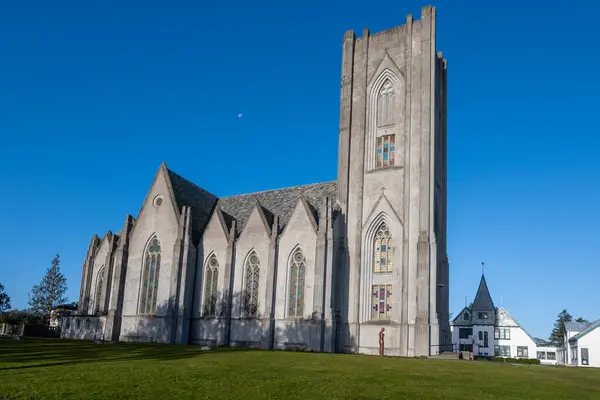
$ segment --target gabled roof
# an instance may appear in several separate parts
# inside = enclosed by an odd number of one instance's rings
[[[457,315],[453,320],[452,323],[452,325],[464,325],[465,323],[464,319],[462,318],[461,318],[464,314],[466,312],[471,312],[469,308],[465,306]],[[471,324],[471,319],[470,317],[468,321],[466,321],[466,324]],[[457,322],[461,322],[460,324]]]
[[[503,313],[504,313],[532,340],[537,346],[536,338],[529,334],[525,329],[505,308],[501,306],[497,310],[496,317],[498,321],[498,314]],[[498,326],[498,323],[496,322],[495,326]]]
[[[472,310],[476,312],[479,311],[495,311],[495,307],[488,288],[484,275],[482,274],[479,287],[472,306]]]
[[[590,324],[589,325],[589,326],[579,333],[569,340],[576,340],[580,339],[597,328],[600,327],[600,319],[599,319]]]
[[[169,169],[163,164],[168,173],[168,175],[179,212],[183,206],[190,206],[192,215],[194,244],[196,243],[206,227],[215,207],[220,207],[227,227],[231,228],[234,219],[236,223],[236,233],[240,233],[245,226],[254,208],[258,205],[263,213],[268,224],[273,225],[274,215],[278,216],[279,231],[289,222],[297,202],[303,197],[309,211],[318,223],[318,211],[325,197],[330,197],[335,202],[337,187],[336,181],[325,182],[239,195],[229,196],[220,198],[198,186]]]
[[[236,221],[236,229],[239,234],[243,229],[255,206],[257,200],[263,209],[268,220],[272,221],[272,214],[279,216],[278,222],[280,231],[288,222],[302,194],[303,195],[316,221],[318,221],[318,215],[317,211],[320,207],[322,200],[326,197],[331,197],[334,201],[337,192],[336,181],[325,182],[253,193],[223,197],[218,200],[218,206],[227,214],[233,217]]]
[[[570,332],[582,332],[587,328],[593,323],[587,322],[580,322],[570,321],[564,323],[565,327],[565,331]]]
[[[213,194],[203,189],[172,171],[167,169],[178,209],[181,213],[181,208],[185,205],[190,207],[192,219],[192,236],[195,244],[203,232],[211,216],[214,207],[217,201],[217,197]]]

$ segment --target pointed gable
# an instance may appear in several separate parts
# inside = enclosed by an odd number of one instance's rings
[[[479,287],[474,301],[472,307],[472,311],[495,311],[495,309],[484,275],[482,275]]]
[[[252,232],[257,233],[256,228],[262,230],[266,233],[267,237],[271,236],[272,225],[273,221],[272,214],[262,206],[258,200],[255,200],[255,204],[253,210],[247,220],[245,224],[241,229],[240,238],[247,233]],[[269,216],[266,216],[268,212]]]
[[[169,178],[177,206],[179,212],[183,206],[190,206],[192,217],[192,236],[195,244],[203,232],[212,214],[214,208],[218,198],[213,194],[203,189],[172,171],[167,168]]]
[[[273,220],[273,215],[277,215],[280,230],[287,225],[296,207],[301,196],[303,196],[309,210],[317,221],[318,213],[317,213],[322,201],[325,197],[329,197],[335,200],[337,190],[336,181],[326,182],[260,192],[219,198],[219,205],[225,213],[231,216],[237,221],[236,225],[239,234],[246,224],[258,201],[264,211],[264,215],[271,224]]]

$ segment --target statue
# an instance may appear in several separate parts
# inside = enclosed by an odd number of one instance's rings
[[[379,354],[380,356],[384,356],[384,339],[385,333],[384,335],[385,328],[381,328],[380,332],[379,333]]]

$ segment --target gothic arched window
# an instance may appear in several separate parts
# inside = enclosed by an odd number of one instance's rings
[[[393,109],[395,97],[394,87],[388,78],[381,87],[381,88],[378,94],[377,103],[377,127],[380,127],[394,124]]]
[[[380,226],[375,236],[374,249],[374,254],[373,273],[391,273],[393,266],[393,256],[392,237],[388,227],[385,223]]]
[[[105,270],[103,266],[98,274],[96,291],[95,304],[95,312],[98,313],[101,311],[102,292],[102,288],[104,280],[104,274]]]
[[[290,267],[288,312],[288,316],[293,317],[302,317],[304,310],[304,294],[305,286],[306,264],[305,256],[300,249],[296,249],[293,254]]]
[[[214,255],[209,258],[206,268],[206,277],[204,289],[204,316],[216,316],[217,302],[217,289],[219,269],[219,264],[217,259]]]
[[[252,317],[256,316],[258,308],[258,294],[260,270],[260,261],[255,251],[253,251],[247,259],[245,269],[245,282],[244,305],[244,311],[247,317]]]
[[[158,289],[161,255],[161,246],[159,241],[155,236],[150,242],[150,244],[146,250],[144,261],[142,287],[142,292],[140,302],[140,314],[152,314],[156,312],[157,294]]]

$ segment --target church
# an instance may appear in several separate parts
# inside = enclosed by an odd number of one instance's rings
[[[81,286],[77,312],[61,319],[61,336],[66,338],[186,344],[210,347],[225,346],[322,352],[378,354],[378,332],[385,327],[385,354],[392,356],[425,356],[439,354],[451,340],[449,324],[449,268],[446,250],[447,148],[446,141],[446,62],[436,50],[436,8],[423,7],[420,21],[408,15],[404,25],[372,34],[366,28],[359,38],[350,30],[343,36],[338,161],[337,180],[220,198],[169,169],[165,163],[160,166],[137,217],[126,215],[122,230],[92,237],[82,269]]]

